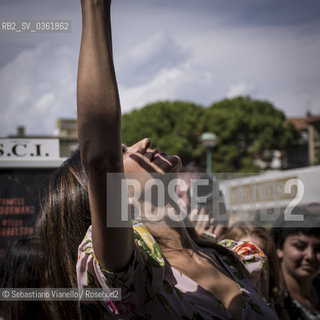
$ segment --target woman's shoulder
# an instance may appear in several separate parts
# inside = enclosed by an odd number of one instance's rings
[[[155,266],[163,267],[165,264],[164,257],[160,248],[158,244],[152,235],[144,224],[134,221],[133,222],[134,240],[137,247],[144,260],[148,260]]]
[[[163,267],[165,263],[164,262],[164,258],[161,250],[158,244],[152,235],[144,224],[134,221],[132,222],[133,226],[134,236],[135,245],[143,259],[143,260],[148,262],[155,266]],[[82,252],[87,255],[91,255],[97,263],[99,263],[94,253],[92,243],[92,226],[89,226],[85,236],[84,236],[83,240],[78,249],[79,258]]]

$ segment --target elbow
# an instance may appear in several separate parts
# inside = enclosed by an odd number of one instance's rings
[[[119,156],[120,152],[116,152],[113,150],[103,149],[99,149],[88,143],[84,143],[84,145],[80,147],[81,162],[88,176],[90,176],[90,174],[99,173],[99,174],[109,172],[123,172],[123,167],[122,158],[123,157]]]

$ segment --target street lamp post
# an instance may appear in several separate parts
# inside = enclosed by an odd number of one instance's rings
[[[212,160],[212,150],[213,148],[216,144],[217,137],[216,136],[214,133],[206,132],[207,133],[203,133],[200,137],[200,140],[206,148],[206,172],[211,174],[212,170],[211,164]]]

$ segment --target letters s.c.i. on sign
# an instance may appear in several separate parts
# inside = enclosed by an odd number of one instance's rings
[[[23,159],[35,160],[42,159],[40,160],[49,159],[55,159],[59,158],[60,154],[59,145],[59,139],[16,139],[0,139],[0,160]]]

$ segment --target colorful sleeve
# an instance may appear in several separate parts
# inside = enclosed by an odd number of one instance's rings
[[[253,243],[249,241],[237,241],[226,239],[219,242],[219,244],[233,251],[241,260],[252,277],[255,285],[259,293],[263,296],[267,296],[268,286],[268,281],[267,258],[263,251],[259,247]]]
[[[94,254],[92,243],[91,226],[90,226],[84,239],[78,249],[77,278],[79,288],[101,288],[106,289],[117,288],[121,288],[121,301],[115,301],[108,300],[101,302],[102,306],[107,313],[122,314],[133,312],[154,296],[162,283],[164,268],[164,261],[161,251],[152,236],[143,225],[134,226],[135,241],[136,245],[132,259],[130,263],[124,271],[115,273],[101,268]]]

